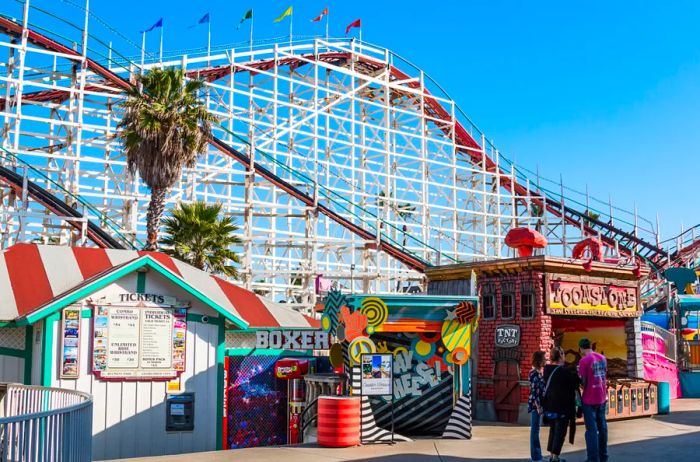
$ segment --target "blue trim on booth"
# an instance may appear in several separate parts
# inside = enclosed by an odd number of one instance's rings
[[[313,352],[310,350],[293,350],[271,349],[243,348],[227,348],[225,352],[226,356],[283,356],[281,355],[290,356],[311,356]]]

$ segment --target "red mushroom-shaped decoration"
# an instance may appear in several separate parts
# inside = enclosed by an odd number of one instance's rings
[[[511,248],[517,249],[519,257],[528,257],[532,256],[533,248],[544,248],[547,244],[547,240],[540,232],[527,228],[512,228],[507,234],[505,238],[505,244]]]
[[[584,254],[587,249],[590,254],[590,259],[593,261],[603,261],[604,257],[603,250],[603,246],[601,241],[595,238],[587,238],[577,243],[574,247],[572,251],[572,257],[575,259],[580,259],[584,258]]]

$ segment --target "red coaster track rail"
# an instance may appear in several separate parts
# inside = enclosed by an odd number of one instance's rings
[[[636,253],[658,268],[664,267],[669,258],[661,248],[628,232],[567,206],[552,198],[544,197],[544,199],[533,198],[532,202],[571,225],[579,227],[586,234],[599,237],[608,246],[617,246],[622,254],[629,256]],[[500,185],[519,196],[527,196],[527,188],[516,181],[512,181],[485,152],[459,121],[454,121],[455,137],[461,153],[477,164],[485,164],[486,171],[503,174]],[[274,59],[251,62],[244,65],[227,65],[189,71],[187,75],[214,81],[233,72],[246,72],[271,69],[275,64]],[[348,52],[329,52],[316,55],[310,54],[278,60],[277,65],[302,66],[311,61],[338,62],[349,62],[353,57]],[[309,206],[313,204],[312,198],[257,163],[254,166],[255,172]],[[409,267],[422,272],[428,263],[381,238],[379,247]],[[50,50],[84,59],[79,53],[29,28],[27,41]],[[87,67],[105,79],[107,83],[123,90],[130,87],[131,83],[90,58],[85,58]],[[350,231],[365,239],[376,240],[376,235],[361,228],[323,205],[318,205],[319,211]],[[451,116],[438,101],[425,89],[426,115],[439,120],[452,121]],[[249,168],[250,158],[213,136],[210,144]],[[0,17],[0,30],[12,36],[21,36],[23,29],[22,25],[5,17]],[[54,91],[24,94],[23,100],[41,100],[66,98],[68,94],[61,95]],[[356,56],[356,60],[363,66],[375,70],[386,68],[386,64],[364,56]],[[392,65],[388,70],[396,80],[408,80],[409,76]],[[412,88],[419,88],[419,83],[411,82]],[[441,129],[447,133],[449,127],[445,126]]]

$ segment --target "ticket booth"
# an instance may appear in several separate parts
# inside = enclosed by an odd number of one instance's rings
[[[113,459],[215,450],[223,447],[226,397],[226,353],[239,347],[242,340],[237,334],[254,338],[259,329],[314,329],[318,324],[305,316],[161,253],[18,244],[0,253],[0,346],[0,381],[80,390],[93,395],[93,460]]]

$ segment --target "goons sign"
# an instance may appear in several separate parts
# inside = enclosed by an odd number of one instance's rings
[[[263,349],[310,350],[308,349],[321,350],[330,349],[330,333],[319,330],[286,330],[284,331],[260,331],[256,332],[256,348]]]

